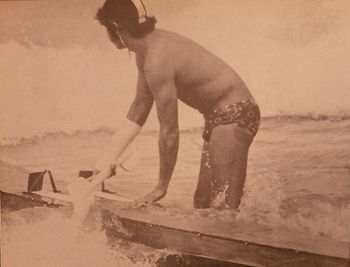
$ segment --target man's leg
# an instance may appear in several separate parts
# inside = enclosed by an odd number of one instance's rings
[[[214,128],[211,134],[209,145],[209,160],[211,168],[212,180],[211,205],[218,207],[227,206],[236,210],[239,207],[243,191],[246,176],[248,152],[253,136],[246,130],[231,124],[229,125],[220,125]]]
[[[202,153],[200,169],[197,187],[194,196],[194,207],[199,209],[208,208],[210,207],[211,184],[211,175],[209,163],[209,146],[207,142],[204,142]]]

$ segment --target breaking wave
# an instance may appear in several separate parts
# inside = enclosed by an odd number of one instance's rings
[[[2,265],[5,267],[16,267],[31,266],[42,267],[47,266],[84,267],[104,266],[147,267],[154,266],[157,260],[170,254],[170,251],[152,249],[141,245],[115,241],[113,243],[109,242],[106,235],[101,229],[100,217],[95,214],[89,217],[89,221],[82,226],[78,226],[72,223],[66,213],[58,212],[56,208],[52,210],[45,208],[35,208],[33,209],[26,209],[21,211],[3,214],[3,229],[4,227],[2,242]]]

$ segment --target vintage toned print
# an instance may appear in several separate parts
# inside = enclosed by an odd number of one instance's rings
[[[350,267],[350,65],[350,2],[343,0],[280,1],[276,0],[73,0],[48,0],[0,1],[0,132],[1,266],[6,267],[113,267],[233,267],[237,266],[320,267]]]

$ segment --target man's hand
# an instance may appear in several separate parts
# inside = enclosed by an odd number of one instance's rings
[[[166,196],[167,190],[161,187],[157,186],[153,191],[140,200],[136,201],[136,206],[140,207],[142,206],[149,205],[153,204]]]
[[[107,173],[105,174],[108,175],[108,178],[116,174],[116,169],[117,165],[116,160],[116,156],[114,155],[114,151],[109,148],[110,149],[107,149],[95,165],[94,170],[94,174],[91,178],[92,181],[94,177],[95,176],[101,172]]]

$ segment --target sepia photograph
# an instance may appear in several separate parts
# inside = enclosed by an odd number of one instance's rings
[[[0,266],[7,267],[304,267],[350,267],[350,1],[344,0],[103,0],[0,0],[0,256]]]

